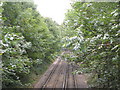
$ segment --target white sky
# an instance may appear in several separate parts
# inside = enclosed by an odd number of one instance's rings
[[[37,9],[40,13],[42,16],[46,17],[50,17],[51,18],[59,24],[61,24],[63,22],[65,14],[68,8],[69,10],[70,6],[70,0],[34,0],[35,4],[37,4]]]

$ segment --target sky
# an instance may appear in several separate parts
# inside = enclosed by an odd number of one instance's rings
[[[70,0],[34,0],[35,4],[37,5],[37,9],[43,17],[50,17],[51,18],[59,24],[62,24],[63,20],[64,20],[65,14],[67,11],[68,8],[69,10],[70,6]]]

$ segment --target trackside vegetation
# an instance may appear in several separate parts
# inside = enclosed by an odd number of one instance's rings
[[[49,18],[45,18],[40,15],[36,9],[36,6],[32,3],[34,2],[4,2],[1,7],[0,9],[2,17],[1,16],[2,24],[1,29],[2,37],[1,35],[2,39],[0,41],[0,45],[2,48],[0,52],[0,53],[2,56],[3,69],[3,73],[2,78],[3,76],[3,81],[2,83],[3,87],[25,87],[30,85],[29,81],[27,81],[28,77],[38,75],[43,71],[42,69],[46,68],[46,65],[49,65],[53,60],[56,55],[56,52],[59,51],[59,40],[60,42],[59,33],[60,35],[59,30],[60,32],[59,26],[56,22]]]
[[[58,24],[49,17],[44,17],[37,11],[36,6],[32,0],[29,2],[0,2],[0,59],[2,56],[2,61],[0,61],[0,65],[3,68],[0,68],[0,73],[2,70],[2,88],[9,88],[32,87],[34,81],[37,81],[37,78],[45,72],[51,63],[55,60],[58,55],[65,50],[71,51],[71,53],[63,55],[63,58],[75,63],[81,67],[75,72],[80,74],[84,74],[88,76],[88,82],[89,88],[116,88],[120,89],[120,2],[81,2],[75,1],[71,3],[72,8],[68,10],[65,15],[65,19],[61,25]]]
[[[72,5],[72,9],[68,10],[67,14],[66,12],[66,17],[63,24],[65,29],[64,30],[64,38],[63,40],[64,44],[63,46],[67,48],[73,52],[73,55],[66,55],[69,60],[76,62],[81,68],[76,72],[81,73],[86,73],[91,76],[91,79],[87,82],[89,83],[89,87],[94,88],[120,88],[120,40],[120,3],[118,2],[93,2],[89,3],[85,2],[74,2]]]

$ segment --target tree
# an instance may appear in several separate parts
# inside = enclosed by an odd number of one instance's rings
[[[76,2],[72,5],[73,7],[73,9],[69,12],[66,14],[65,25],[67,29],[68,30],[72,33],[75,32],[77,32],[72,35],[69,35],[67,41],[70,44],[66,44],[66,46],[70,46],[68,48],[73,50],[74,54],[76,54],[77,58],[76,57],[75,61],[83,64],[79,64],[83,67],[80,71],[81,72],[91,73],[92,72],[94,76],[92,79],[91,83],[92,83],[90,87],[109,88],[109,87],[114,88],[120,88],[119,83],[119,58],[119,50],[120,45],[119,40],[119,15],[119,6],[117,2],[112,3],[110,2],[100,2],[86,3]]]
[[[27,83],[25,83],[23,79],[28,76],[32,73],[39,74],[40,69],[44,68],[42,67],[41,66],[45,63],[49,63],[52,61],[54,54],[59,46],[60,45],[52,45],[59,40],[54,38],[58,37],[57,38],[59,37],[56,32],[54,35],[53,32],[49,31],[51,30],[47,23],[45,21],[44,17],[42,17],[36,10],[36,6],[32,3],[34,2],[4,2],[2,7],[3,9],[2,15],[2,19],[4,20],[2,31],[2,42],[1,44],[3,48],[2,49],[4,52],[2,56],[3,58],[3,72],[4,70],[3,79],[3,87],[17,87],[24,86],[24,84],[27,85]],[[57,24],[52,23],[55,25],[54,27],[57,29]],[[53,22],[52,19],[51,22]]]

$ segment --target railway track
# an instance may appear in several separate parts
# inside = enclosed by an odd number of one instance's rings
[[[57,59],[49,68],[44,74],[38,82],[34,87],[35,88],[42,88],[40,89],[49,88],[63,88],[65,90],[67,88],[86,88],[88,87],[86,82],[85,80],[85,76],[83,75],[73,74],[72,72],[77,68],[74,68],[72,64],[67,63],[66,61],[60,59],[62,58],[58,57]]]

